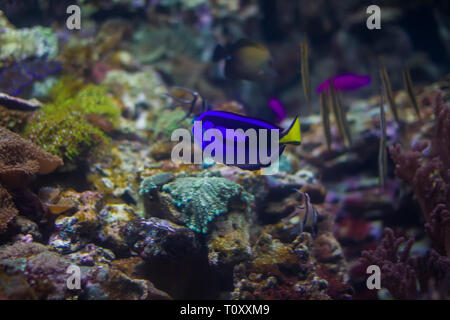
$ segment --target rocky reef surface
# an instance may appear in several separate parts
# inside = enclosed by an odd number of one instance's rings
[[[352,144],[346,145],[337,124],[330,125],[331,140],[329,149],[322,116],[301,110],[302,146],[288,146],[279,161],[279,171],[268,175],[215,163],[183,164],[171,160],[173,130],[192,127],[185,108],[178,106],[166,95],[173,83],[198,89],[217,109],[250,114],[259,98],[246,105],[226,97],[237,89],[224,82],[210,80],[215,68],[207,62],[212,33],[220,33],[210,20],[229,23],[231,32],[241,35],[245,26],[253,26],[259,11],[255,1],[183,1],[176,5],[168,1],[85,1],[92,15],[82,32],[70,33],[63,25],[18,27],[0,10],[0,252],[0,299],[385,299],[409,299],[448,298],[450,287],[450,162],[450,77],[414,88],[420,107],[420,119],[409,101],[406,90],[396,90],[394,96],[401,122],[392,117],[388,104],[374,92],[362,98],[343,97]],[[348,59],[365,60],[354,42],[360,40],[346,27],[335,34],[333,47],[338,51],[352,43],[342,64],[349,65]],[[387,114],[385,150],[389,150],[384,186],[379,181],[380,104]],[[365,287],[367,265],[379,264],[383,271],[383,290],[371,291]],[[301,10],[305,23],[315,26],[319,38],[334,21],[325,15],[316,20],[317,11]],[[283,91],[287,108],[304,104],[298,80],[294,88]],[[294,57],[286,57],[287,64],[280,66],[280,88],[295,78]],[[313,81],[328,69],[339,70],[336,62],[317,58]],[[267,84],[257,88],[243,84],[242,99],[275,89]],[[415,58],[413,67],[432,78],[435,69]],[[175,24],[167,13],[176,7],[186,24]],[[10,6],[5,13],[21,22],[21,8]],[[80,270],[79,287],[67,285],[73,270]],[[132,22],[114,16],[117,10],[140,17]],[[281,15],[293,9],[287,1],[278,1]],[[278,33],[290,29],[289,21],[280,22]],[[401,28],[393,36],[394,41],[404,37]],[[138,20],[153,18],[151,25]],[[295,52],[289,44],[282,51]],[[95,16],[103,10],[106,16]]]

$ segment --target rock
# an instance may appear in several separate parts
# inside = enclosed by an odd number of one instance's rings
[[[58,253],[71,253],[76,251],[83,247],[95,237],[96,230],[100,225],[100,218],[99,214],[102,204],[102,194],[97,192],[87,191],[80,194],[74,192],[65,194],[68,196],[70,195],[72,199],[78,203],[78,211],[71,215],[60,215],[55,221],[55,227],[56,231],[51,234],[49,241],[49,245],[53,247]]]
[[[168,294],[158,289],[148,280],[136,277],[133,271],[135,265],[140,263],[135,258],[116,260],[112,262],[114,255],[109,251],[93,245],[89,245],[79,252],[65,256],[62,256],[56,252],[50,251],[50,247],[35,243],[24,243],[16,242],[15,244],[0,247],[0,297],[8,299],[48,299],[52,300],[79,299],[116,299],[120,300],[129,299],[171,299]],[[69,266],[80,266],[80,288],[68,289],[67,282],[72,274],[67,272]]]
[[[241,262],[248,260],[251,256],[250,231],[251,220],[249,215],[241,212],[232,211],[225,216],[221,216],[216,219],[214,226],[207,237],[208,261],[211,266],[219,268],[229,268]]]
[[[22,216],[17,216],[14,221],[13,224],[18,233],[19,234],[15,237],[19,237],[19,239],[21,239],[25,236],[29,236],[30,237],[32,241],[34,241],[38,242],[42,240],[42,235],[37,224],[31,220],[28,219]]]
[[[110,204],[112,205],[107,205],[101,210],[99,214],[101,227],[97,235],[98,241],[105,247],[110,249],[118,255],[122,255],[128,252],[128,246],[121,232],[128,222],[139,217],[139,215],[135,212],[133,208],[125,204]]]
[[[153,283],[145,279],[135,278],[128,268],[122,267],[131,263],[136,264],[136,260],[132,258],[128,259],[115,260],[113,265],[108,267],[97,266],[93,268],[88,269],[83,278],[83,284],[82,297],[89,300],[168,300],[172,298],[167,293],[156,288]]]
[[[99,247],[94,244],[89,244],[85,246],[85,247],[78,251],[70,254],[65,255],[65,258],[77,265],[82,266],[88,266],[105,265],[103,264],[111,265],[111,262],[116,258],[113,252],[105,248]]]
[[[10,299],[26,298],[29,299],[63,299],[71,297],[72,295],[67,288],[66,281],[67,277],[66,270],[70,263],[56,252],[51,252],[48,247],[37,243],[29,243],[17,242],[11,245],[0,247],[0,293]]]
[[[234,270],[234,283],[235,287],[232,293],[232,299],[331,299],[327,294],[327,286],[323,285],[323,281],[317,275],[309,254],[311,250],[312,244],[311,238],[304,234],[289,244],[284,244],[278,240],[272,238],[269,234],[263,233],[255,244],[252,249],[253,255],[253,259],[247,262],[237,265]]]
[[[128,222],[124,230],[124,237],[131,250],[139,254],[144,260],[159,259],[176,259],[184,256],[198,253],[200,247],[193,232],[185,227],[177,225],[169,221],[153,217],[148,219],[136,219]]]
[[[8,23],[6,29],[0,25],[0,68],[11,65],[11,64],[31,58],[44,58],[51,59],[55,58],[58,53],[58,44],[57,37],[50,28],[38,26],[31,28],[16,29]],[[1,19],[6,19],[2,14]]]

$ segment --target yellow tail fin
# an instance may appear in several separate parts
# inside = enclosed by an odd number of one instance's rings
[[[280,142],[282,144],[290,144],[299,145],[301,142],[301,134],[299,118],[298,115],[287,130],[283,132]]]

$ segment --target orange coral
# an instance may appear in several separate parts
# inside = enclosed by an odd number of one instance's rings
[[[5,185],[11,188],[16,188],[25,185],[29,177],[35,174],[48,174],[52,172],[58,167],[63,165],[63,161],[58,157],[50,154],[42,150],[30,142],[22,138],[18,135],[5,128],[0,127],[0,181]]]

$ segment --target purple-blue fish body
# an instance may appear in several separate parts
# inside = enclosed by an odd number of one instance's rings
[[[197,144],[202,147],[203,152],[212,142],[217,143],[214,156],[222,157],[223,161],[226,165],[236,166],[245,170],[257,170],[269,166],[283,153],[286,144],[301,144],[300,124],[297,116],[288,129],[284,130],[278,126],[269,122],[255,118],[248,117],[229,112],[209,110],[203,113],[194,120],[202,125],[200,131],[194,123],[194,137]],[[207,140],[204,135],[208,129],[214,129],[218,130],[223,138],[222,141],[216,142],[217,137]],[[272,150],[272,138],[278,138],[277,150]],[[232,129],[233,135],[227,135],[227,129]],[[250,131],[255,133],[253,140],[249,134]],[[268,163],[266,159],[270,159]]]

